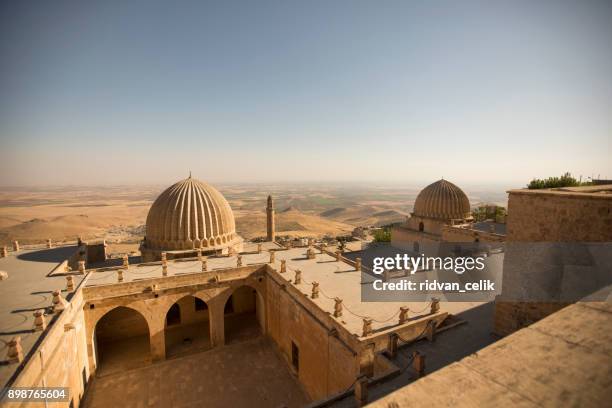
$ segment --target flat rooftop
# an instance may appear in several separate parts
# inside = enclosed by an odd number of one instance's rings
[[[66,284],[66,279],[64,275],[50,276],[51,272],[65,260],[74,254],[78,248],[75,244],[47,249],[38,247],[25,249],[15,252],[11,251],[6,258],[0,258],[0,270],[8,272],[8,279],[0,281],[0,359],[5,360],[8,349],[8,342],[16,336],[20,336],[25,360],[30,351],[35,347],[43,332],[33,330],[34,324],[34,318],[33,313],[37,310],[46,309],[46,317],[48,325],[52,323],[52,291],[61,289],[65,298],[69,300],[73,294],[65,292]],[[0,384],[4,385],[21,365],[18,364],[0,364]],[[84,275],[73,274],[75,288],[83,281]]]
[[[318,282],[320,295],[315,299],[311,299],[321,310],[329,314],[333,314],[335,303],[334,298],[340,298],[343,302],[343,316],[338,320],[353,335],[361,337],[363,327],[363,316],[373,319],[372,328],[374,332],[397,326],[400,306],[407,306],[411,311],[408,316],[412,318],[429,315],[429,299],[422,302],[361,302],[361,273],[348,261],[336,261],[335,257],[315,249],[315,259],[306,259],[307,247],[300,247],[285,249],[274,243],[262,243],[262,252],[257,254],[257,244],[245,243],[244,250],[241,254],[243,266],[267,264],[270,256],[268,250],[275,250],[275,262],[272,266],[279,272],[281,260],[285,260],[287,272],[281,275],[290,284],[307,296],[311,296],[312,282]],[[123,282],[131,282],[146,279],[163,277],[161,263],[131,264],[123,273]],[[169,260],[167,264],[167,277],[201,273],[201,263],[196,259]],[[85,286],[90,287],[117,284],[117,267],[98,269],[89,274]],[[222,277],[223,270],[235,269],[237,264],[237,256],[207,257],[207,271],[219,271]],[[482,302],[442,302],[440,310],[455,314],[479,306]],[[294,284],[295,270],[301,270],[302,283]]]
[[[508,193],[517,194],[535,194],[569,196],[589,196],[597,198],[612,199],[612,185],[594,185],[592,186],[566,187],[543,189],[519,189],[509,190]]]

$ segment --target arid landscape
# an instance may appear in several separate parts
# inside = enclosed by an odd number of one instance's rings
[[[110,245],[110,252],[129,252],[137,250],[138,244],[144,233],[145,218],[152,203],[165,186],[114,186],[107,187],[3,188],[0,193],[0,244],[9,245],[14,239],[23,244],[41,243],[50,237],[54,242],[73,241],[80,235],[84,240],[105,238]],[[365,187],[330,185],[247,184],[217,186],[230,203],[235,214],[238,233],[248,239],[265,236],[265,199],[270,193],[275,199],[277,231],[279,235],[306,236],[335,236],[350,233],[356,226],[378,226],[402,221],[410,212],[419,188],[378,187],[374,186]],[[468,193],[473,206],[483,202],[493,202],[505,205],[504,188],[497,191]]]

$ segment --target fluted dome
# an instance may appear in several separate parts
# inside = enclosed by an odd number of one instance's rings
[[[149,211],[146,222],[146,234],[145,247],[152,249],[175,250],[185,250],[197,248],[217,248],[227,246],[238,238],[235,231],[235,221],[231,207],[221,193],[212,186],[190,177],[173,185],[160,194],[153,204]]]
[[[427,186],[420,192],[415,201],[413,215],[423,217],[447,220],[454,219],[465,219],[471,217],[470,208],[470,204],[467,196],[458,186],[448,181],[442,179]]]

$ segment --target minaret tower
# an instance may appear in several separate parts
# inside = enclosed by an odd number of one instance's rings
[[[267,206],[266,210],[267,216],[267,241],[275,241],[275,220],[274,218],[275,212],[273,204],[272,197],[269,195],[267,199]]]

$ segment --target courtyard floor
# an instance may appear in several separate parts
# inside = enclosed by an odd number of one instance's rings
[[[88,408],[125,407],[246,407],[302,407],[310,401],[271,341],[261,336],[254,339],[233,344],[139,368],[95,378],[88,389],[84,407]]]

